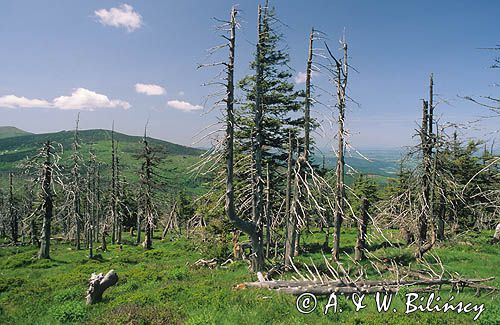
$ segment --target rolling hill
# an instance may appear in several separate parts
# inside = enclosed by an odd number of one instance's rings
[[[191,166],[199,161],[202,150],[180,145],[157,139],[149,138],[149,143],[156,151],[156,155],[161,158],[158,167],[158,173],[163,183],[167,184],[169,192],[182,189],[193,194],[203,191],[202,186],[203,180],[195,177],[188,172]],[[39,149],[44,142],[51,140],[60,152],[62,168],[69,168],[74,131],[61,131],[60,132],[41,134],[27,134],[4,138],[0,138],[0,173],[4,174],[10,171],[18,171],[20,162],[37,154]],[[99,129],[93,130],[82,130],[78,132],[82,146],[80,151],[84,159],[88,159],[90,150],[95,153],[98,161],[104,164],[103,175],[105,179],[109,179],[109,167],[111,163],[111,131]],[[141,161],[137,158],[142,149],[142,136],[132,136],[115,132],[115,138],[118,144],[119,159],[125,178],[132,184],[139,181],[139,173],[141,166]]]
[[[0,139],[14,137],[31,134],[30,133],[15,127],[9,126],[0,126]]]

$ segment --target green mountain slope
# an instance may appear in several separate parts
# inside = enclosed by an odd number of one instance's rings
[[[163,189],[167,191],[183,190],[193,193],[198,193],[203,190],[200,184],[204,181],[189,174],[190,167],[198,161],[202,150],[192,148],[156,139],[149,138],[150,145],[157,151],[156,155],[161,158],[158,168],[159,177],[165,185]],[[35,156],[42,144],[48,140],[52,140],[56,148],[61,151],[61,158],[60,163],[61,167],[69,169],[71,163],[72,147],[74,131],[61,131],[61,132],[42,134],[32,134],[0,139],[0,173],[5,173],[9,171],[18,171],[20,163],[27,158]],[[139,181],[139,173],[141,166],[141,162],[138,157],[142,149],[142,137],[123,134],[115,131],[115,138],[118,143],[119,160],[125,177],[134,187]],[[90,149],[94,152],[99,162],[103,163],[103,176],[105,180],[109,178],[111,159],[111,130],[82,130],[78,132],[82,146],[80,151],[85,160],[88,160]]]
[[[0,126],[0,139],[14,137],[31,134],[29,132],[19,129],[15,127],[9,126]]]

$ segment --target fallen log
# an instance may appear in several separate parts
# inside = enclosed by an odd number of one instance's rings
[[[492,280],[494,278],[478,279],[448,279],[406,280],[402,281],[392,280],[362,280],[354,282],[347,282],[339,280],[327,281],[313,280],[293,281],[282,280],[247,282],[237,285],[237,288],[263,288],[296,295],[304,293],[311,293],[317,295],[329,295],[332,293],[340,293],[349,294],[356,293],[367,294],[380,292],[391,293],[395,293],[404,287],[421,286],[426,286],[423,288],[416,288],[412,291],[417,292],[435,291],[440,285],[450,285],[456,287],[467,287],[474,288],[481,290],[500,291],[500,288],[482,285],[478,283]]]
[[[110,270],[104,277],[102,273],[98,274],[94,273],[93,272],[89,280],[89,287],[87,291],[86,301],[87,305],[93,304],[102,301],[102,296],[105,290],[111,286],[115,285],[118,280],[118,276],[114,270]]]

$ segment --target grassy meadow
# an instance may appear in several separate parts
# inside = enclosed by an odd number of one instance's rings
[[[95,259],[88,259],[86,250],[75,251],[68,243],[52,242],[51,260],[36,260],[36,247],[26,246],[2,248],[0,252],[0,324],[179,324],[336,324],[466,324],[473,323],[474,312],[467,314],[417,312],[405,315],[405,299],[402,293],[394,297],[391,306],[399,311],[377,312],[373,296],[365,298],[366,308],[355,313],[352,302],[341,295],[338,303],[343,312],[323,314],[322,311],[327,302],[327,297],[318,298],[318,307],[311,314],[301,314],[296,309],[294,296],[265,290],[249,289],[235,289],[236,284],[246,281],[253,281],[257,278],[248,272],[246,263],[242,261],[214,269],[193,267],[193,263],[200,258],[208,258],[199,249],[207,244],[183,237],[160,240],[155,237],[153,250],[145,251],[139,246],[129,245],[132,241],[128,234],[124,234],[125,242],[124,246],[109,245],[109,251],[99,253]],[[469,278],[498,277],[490,283],[499,286],[500,246],[487,244],[492,233],[485,232],[478,234],[470,233],[433,250],[442,260],[448,271],[458,273]],[[439,294],[444,302],[452,294],[458,300],[475,304],[484,304],[485,309],[476,324],[498,324],[500,320],[500,298],[490,295],[476,296],[475,290],[466,289],[460,293],[451,293],[447,286]],[[103,302],[87,307],[84,300],[88,277],[93,272],[106,272],[113,268],[119,276],[118,284],[105,291]],[[314,263],[320,270],[324,268],[323,258],[320,249],[324,236],[321,232],[304,236],[303,248],[306,252],[297,259],[296,265],[304,272],[303,262]],[[403,259],[412,263],[414,269],[419,268],[408,248],[398,248],[396,235],[389,231],[385,234],[396,246],[392,247],[373,241],[370,250],[379,258]],[[347,269],[352,264],[346,254],[351,254],[355,239],[355,231],[347,228],[343,234],[344,254],[341,259]],[[368,277],[376,277],[375,272]]]

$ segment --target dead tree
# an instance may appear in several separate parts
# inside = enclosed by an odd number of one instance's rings
[[[417,237],[417,246],[415,254],[416,258],[421,258],[423,254],[432,248],[436,240],[436,235],[434,215],[434,184],[436,169],[435,156],[433,160],[433,151],[435,144],[435,137],[433,133],[434,106],[433,103],[433,77],[431,73],[430,80],[429,94],[430,96],[429,101],[423,101],[422,120],[422,124],[420,129],[422,157],[422,210],[417,221],[418,226]],[[431,228],[431,237],[428,241],[427,235],[429,224]]]
[[[358,218],[358,235],[356,244],[355,249],[355,261],[359,261],[365,258],[364,250],[366,249],[366,237],[367,233],[368,213],[369,203],[366,197],[363,197],[362,200],[360,218]]]
[[[9,187],[8,206],[8,210],[10,222],[11,238],[13,243],[16,244],[18,241],[19,234],[18,233],[19,226],[18,225],[18,216],[16,211],[15,210],[15,206],[13,190],[13,174],[11,171],[9,174]]]
[[[226,103],[226,139],[225,143],[226,165],[227,172],[226,177],[226,199],[225,210],[228,217],[237,228],[251,237],[252,249],[251,267],[254,272],[261,271],[264,267],[264,259],[263,252],[261,219],[262,211],[262,182],[261,149],[262,141],[261,137],[262,109],[260,99],[256,100],[256,115],[255,120],[259,125],[259,131],[256,132],[256,141],[258,144],[254,145],[254,155],[255,165],[259,170],[254,178],[254,182],[257,186],[253,199],[254,203],[253,220],[249,221],[244,220],[237,216],[235,208],[233,176],[234,174],[234,128],[235,124],[234,111],[234,62],[235,56],[236,18],[237,12],[235,7],[232,7],[229,23],[229,38],[228,36],[229,57],[228,61],[225,65],[227,70],[226,97],[224,100]],[[259,33],[261,22],[261,10],[259,5]],[[260,88],[260,80],[257,83]],[[261,72],[261,67],[257,69]]]
[[[253,142],[253,146],[252,150],[255,170],[253,179],[254,189],[252,214],[253,216],[253,222],[256,226],[255,241],[253,246],[255,257],[253,261],[255,265],[252,269],[257,270],[261,270],[264,264],[263,253],[263,233],[262,229],[263,205],[263,183],[262,160],[263,132],[263,114],[264,106],[262,102],[262,92],[263,72],[261,48],[263,41],[263,21],[265,18],[260,5],[258,7],[258,37],[256,54],[255,99],[254,124],[254,131],[252,136]]]
[[[75,246],[78,251],[82,247],[80,246],[82,225],[81,202],[80,178],[81,170],[81,157],[79,153],[80,143],[78,130],[79,126],[79,113],[75,124],[76,125],[74,133],[73,146],[73,152],[72,156],[73,164],[71,172],[72,174],[72,186],[71,186],[73,206],[72,207],[72,215],[75,222],[76,229],[75,240]]]
[[[145,129],[143,140],[143,150],[142,157],[143,159],[141,176],[143,188],[143,193],[142,193],[144,205],[143,209],[144,213],[145,227],[144,225],[145,239],[143,245],[144,249],[152,249],[152,241],[154,225],[153,217],[152,194],[152,190],[153,162],[153,155],[152,150],[148,143],[147,139],[146,128]]]
[[[338,260],[340,252],[340,232],[341,225],[344,215],[345,190],[344,186],[345,166],[344,156],[345,142],[345,120],[346,94],[348,75],[347,50],[347,44],[344,40],[342,43],[343,51],[343,59],[337,60],[333,55],[325,42],[325,45],[330,56],[335,61],[334,73],[337,92],[338,126],[338,131],[337,136],[338,144],[336,154],[337,158],[336,169],[336,182],[335,205],[334,227],[335,227],[332,253],[332,257],[334,260]]]
[[[289,133],[288,152],[287,175],[285,206],[286,227],[285,240],[285,246],[284,261],[285,267],[290,268],[294,254],[295,246],[297,222],[296,217],[294,213],[292,213],[292,178],[293,154],[292,135],[290,129]]]
[[[43,167],[42,197],[43,201],[44,217],[43,221],[41,242],[40,249],[38,255],[38,259],[50,259],[50,244],[51,228],[51,224],[53,213],[53,195],[51,186],[52,180],[53,166],[52,155],[53,157],[52,148],[52,144],[50,140],[48,140],[43,147],[43,150],[45,154],[45,161]]]
[[[87,305],[94,304],[102,300],[102,296],[106,289],[114,285],[118,282],[118,276],[114,270],[110,270],[104,277],[102,273],[98,274],[92,273],[92,274],[89,280],[89,287],[87,291],[86,300]]]
[[[311,116],[310,113],[312,103],[311,86],[311,81],[313,69],[312,65],[313,63],[313,46],[315,31],[313,27],[309,36],[308,56],[306,70],[305,90],[304,109],[304,147],[302,157],[298,146],[297,151],[297,162],[301,166],[297,166],[300,174],[296,175],[296,186],[301,186],[301,189],[296,188],[296,192],[299,196],[295,199],[300,202],[304,202],[305,198],[303,186],[307,186],[308,180],[308,174],[310,147]],[[296,204],[296,212],[300,215],[295,219],[297,224],[293,228],[298,229],[292,234],[295,238],[292,240],[294,243],[294,256],[299,255],[299,245],[301,233],[298,226],[298,219],[302,219],[308,228],[308,219],[303,208],[303,204]]]
[[[112,157],[111,170],[112,174],[111,187],[111,192],[110,203],[112,231],[111,232],[111,243],[115,245],[117,234],[117,186],[116,163],[116,143],[114,137],[114,122],[113,124],[111,134]]]

